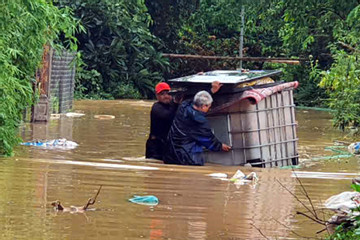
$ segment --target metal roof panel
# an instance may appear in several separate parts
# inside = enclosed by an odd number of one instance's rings
[[[261,78],[280,74],[282,72],[278,70],[253,70],[246,72],[230,70],[215,70],[217,71],[204,72],[206,73],[192,75],[178,78],[169,80],[169,82],[176,83],[211,83],[214,81],[218,81],[225,84],[236,84],[249,81],[255,80]]]

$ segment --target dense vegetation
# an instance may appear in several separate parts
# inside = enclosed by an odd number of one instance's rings
[[[299,66],[259,63],[245,63],[245,68],[255,69],[260,68],[281,68],[284,73],[282,79],[286,81],[296,80],[300,82],[300,86],[295,95],[297,104],[309,106],[327,106],[335,110],[334,115],[334,124],[343,129],[347,126],[358,126],[360,120],[359,89],[359,67],[357,63],[359,31],[359,2],[352,0],[346,2],[310,0],[300,1],[290,0],[256,1],[206,0],[194,3],[187,9],[195,9],[187,19],[182,19],[178,25],[178,37],[172,41],[177,42],[176,46],[168,44],[166,51],[210,55],[226,55],[231,56],[238,55],[239,38],[241,23],[241,6],[245,7],[246,17],[244,47],[244,56],[297,57],[309,59]],[[215,61],[174,61],[170,64],[175,69],[166,77],[173,77],[214,69],[233,69],[237,66],[237,62]],[[163,38],[164,42],[169,42],[168,38]]]
[[[168,62],[162,58],[160,53],[157,49],[160,47],[160,43],[156,37],[150,33],[149,29],[151,21],[151,17],[147,12],[146,6],[142,1],[134,0],[119,0],[115,2],[112,0],[85,0],[81,1],[75,0],[58,0],[54,2],[61,8],[68,7],[74,10],[74,14],[80,21],[86,32],[80,32],[75,35],[79,42],[79,49],[82,54],[82,64],[78,70],[77,81],[77,96],[89,98],[149,98],[154,96],[153,91],[153,84],[162,80],[162,73],[167,71]]]
[[[42,55],[44,44],[52,44],[59,34],[63,33],[64,39],[68,39],[73,45],[72,33],[75,29],[76,23],[70,15],[69,9],[65,8],[61,10],[46,2],[41,0],[4,0],[0,5],[0,155],[8,155],[12,154],[12,149],[14,145],[18,143],[17,133],[22,117],[22,111],[32,103],[34,97],[32,86],[34,79],[35,70],[39,65]]]
[[[34,71],[41,57],[42,46],[47,42],[52,43],[59,35],[60,31],[67,31],[59,36],[62,43],[68,42],[72,33],[77,37],[81,58],[78,65],[76,91],[76,97],[84,98],[153,98],[153,85],[162,80],[214,69],[235,69],[239,63],[234,61],[180,60],[165,59],[161,56],[161,52],[211,55],[234,56],[239,55],[239,38],[241,26],[241,7],[245,8],[245,19],[244,56],[292,57],[309,59],[298,66],[255,62],[244,62],[244,68],[255,69],[283,69],[282,81],[298,80],[301,84],[295,95],[297,104],[309,106],[328,106],[335,110],[334,115],[335,124],[341,128],[349,126],[358,126],[360,121],[359,86],[358,42],[359,28],[359,2],[354,0],[343,2],[332,0],[306,0],[302,1],[288,0],[255,1],[243,0],[175,0],[170,2],[163,0],[102,0],[54,0],[55,7],[47,1],[15,0],[2,3],[0,36],[1,84],[0,136],[2,152],[8,152],[16,141],[8,136],[13,136],[20,119],[21,110],[32,102],[31,84],[33,81]],[[75,23],[69,16],[69,8],[85,30],[75,33]]]
[[[239,62],[231,61],[182,60],[169,60],[161,57],[160,52],[212,55],[233,56],[239,55],[239,38],[241,26],[241,7],[245,8],[245,22],[244,55],[255,57],[265,56],[272,57],[304,58],[309,60],[298,66],[257,62],[246,62],[244,68],[254,69],[275,68],[283,70],[282,80],[287,81],[297,80],[301,84],[295,95],[297,105],[316,106],[327,106],[334,109],[334,124],[343,129],[347,126],[359,126],[360,106],[357,102],[359,94],[357,89],[358,83],[357,45],[358,33],[358,1],[352,0],[346,2],[309,0],[299,2],[294,0],[251,1],[247,0],[175,0],[170,3],[164,0],[130,1],[118,0],[115,5],[111,0],[102,1],[88,0],[83,1],[69,0],[56,0],[58,7],[71,7],[87,31],[77,34],[82,55],[82,65],[78,68],[77,83],[77,96],[89,98],[153,98],[152,88],[158,81],[202,71],[218,69],[235,69]]]
[[[245,63],[243,67],[251,69],[275,68],[282,69],[284,73],[282,79],[286,81],[298,80],[301,84],[295,96],[298,105],[315,106],[328,106],[334,109],[334,123],[341,128],[359,125],[360,106],[357,102],[359,93],[357,89],[358,83],[357,49],[358,21],[358,1],[351,0],[341,3],[333,0],[329,1],[309,0],[299,2],[294,0],[251,1],[221,0],[177,0],[169,2],[163,0],[133,1],[103,1],[87,0],[83,1],[69,0],[57,0],[57,5],[62,8],[66,6],[71,8],[86,30],[76,35],[79,40],[79,48],[82,53],[82,65],[78,68],[77,83],[77,96],[84,98],[153,98],[152,88],[160,80],[191,74],[196,72],[217,69],[235,69],[239,62],[229,61],[181,60],[169,60],[161,57],[160,52],[231,56],[239,55],[239,37],[241,25],[241,7],[245,7],[245,25],[244,52],[245,56],[292,57],[309,59],[298,66],[252,62]]]

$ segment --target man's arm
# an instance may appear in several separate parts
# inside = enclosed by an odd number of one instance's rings
[[[222,84],[218,81],[215,81],[213,82],[212,83],[210,91],[209,90],[205,90],[207,91],[211,94],[214,94],[219,91],[219,89],[224,85]],[[204,75],[205,73],[203,72],[199,72],[196,74],[200,75]]]
[[[222,150],[222,144],[215,136],[212,132],[208,124],[207,123],[203,123],[196,126],[192,129],[192,134],[195,140],[201,145],[212,151],[218,151]]]

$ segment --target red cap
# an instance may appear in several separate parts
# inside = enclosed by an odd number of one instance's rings
[[[166,83],[165,82],[161,82],[157,84],[155,88],[156,95],[157,94],[158,94],[163,91],[166,90],[170,91],[171,90],[170,86]]]

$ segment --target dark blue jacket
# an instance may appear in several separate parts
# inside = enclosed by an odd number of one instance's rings
[[[192,101],[185,101],[180,106],[170,129],[167,140],[167,144],[163,158],[164,162],[170,164],[193,165],[204,165],[204,160],[202,154],[204,147],[212,151],[220,151],[222,147],[222,143],[216,138],[212,132],[207,119],[206,118],[205,113],[195,110],[192,105]]]

